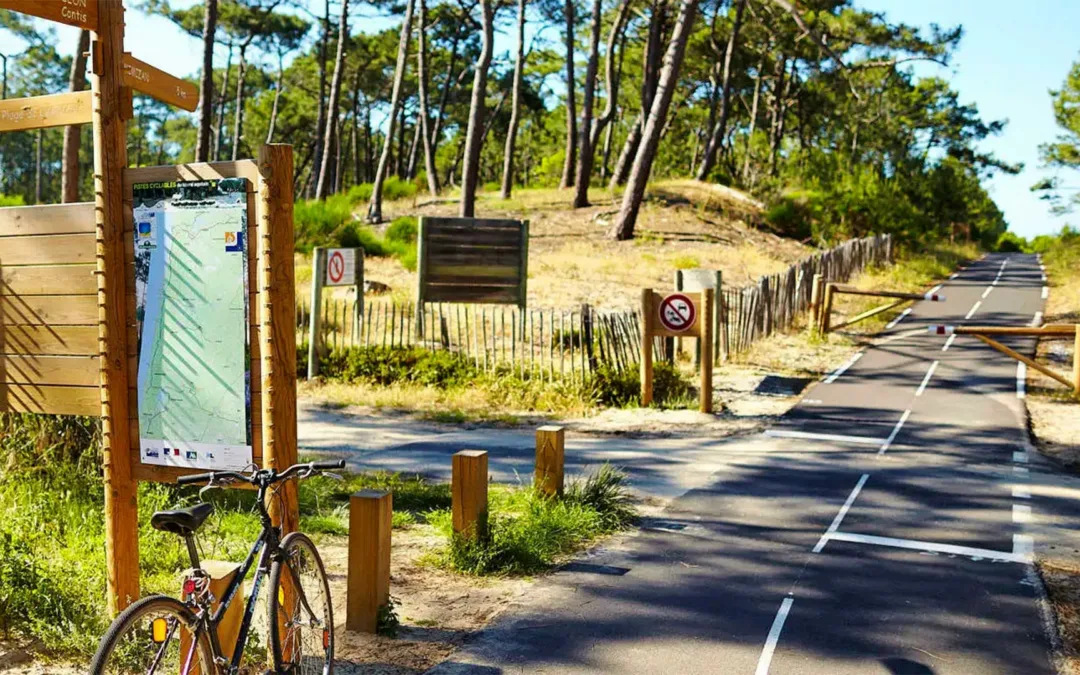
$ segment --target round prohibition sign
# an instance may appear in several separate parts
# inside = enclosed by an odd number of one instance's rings
[[[336,284],[342,281],[345,270],[345,263],[343,254],[339,251],[335,251],[329,259],[327,268],[328,272],[328,277],[332,283]]]
[[[692,301],[687,295],[676,293],[663,298],[659,304],[659,321],[664,328],[673,332],[683,332],[688,330],[694,325],[696,318],[696,309]]]

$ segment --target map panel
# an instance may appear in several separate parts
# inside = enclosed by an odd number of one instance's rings
[[[241,469],[252,462],[247,232],[247,180],[239,179],[134,184],[133,193],[136,287],[136,316],[138,327],[138,401],[141,462],[148,464],[197,469]]]

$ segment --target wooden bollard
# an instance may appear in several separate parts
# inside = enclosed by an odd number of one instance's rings
[[[470,538],[477,537],[482,539],[487,537],[488,504],[488,456],[486,451],[474,450],[465,450],[454,454],[452,458],[452,519],[453,529],[456,534]]]
[[[212,612],[216,612],[221,600],[234,577],[239,571],[241,564],[227,561],[207,560],[201,562],[201,567],[209,576],[209,592],[213,595]],[[229,606],[217,627],[218,638],[222,651],[221,656],[231,660],[238,636],[243,617],[243,601],[234,601]],[[180,654],[187,654],[190,644],[190,635],[185,631],[180,631]],[[190,671],[190,675],[203,675],[197,664]],[[236,597],[242,599],[244,596],[242,584]]]
[[[831,317],[834,298],[835,283],[826,283],[825,288],[823,306],[821,309],[821,316],[820,323],[821,327],[820,331],[822,335],[829,334],[831,327]]]
[[[1074,341],[1074,362],[1073,366],[1074,394],[1080,397],[1080,324],[1077,324],[1075,328],[1076,331]]]
[[[537,429],[536,434],[536,446],[534,480],[534,487],[549,496],[562,496],[564,488],[564,428],[559,426],[544,426]]]
[[[814,274],[812,279],[811,290],[810,317],[808,324],[808,331],[812,334],[820,331],[820,317],[824,279],[821,274]]]
[[[347,630],[371,633],[376,633],[379,609],[389,602],[390,561],[392,508],[392,495],[389,491],[373,490],[363,490],[352,495],[350,499],[346,626]]]

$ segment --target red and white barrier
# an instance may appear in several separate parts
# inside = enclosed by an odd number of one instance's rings
[[[928,293],[923,296],[925,300],[937,302],[939,301],[942,302],[946,300],[945,296],[935,293]]]
[[[956,326],[940,325],[930,325],[928,328],[928,332],[933,335],[954,335]]]

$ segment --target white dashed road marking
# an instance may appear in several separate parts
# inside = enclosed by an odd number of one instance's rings
[[[812,551],[814,553],[819,553],[824,547],[830,538],[838,529],[843,519],[868,479],[870,474],[863,474],[827,530]]]
[[[955,333],[949,336],[946,342],[942,348],[942,352],[948,351],[951,346],[956,338]]]
[[[859,360],[863,355],[863,351],[856,354],[848,361],[841,366],[824,380],[824,384],[831,384]]]
[[[770,629],[764,648],[755,671],[755,675],[767,675],[770,667],[772,658],[785,622],[793,603],[793,598],[789,597],[783,600],[779,610]]]
[[[1026,505],[1013,505],[1012,510],[1012,518],[1014,523],[1027,523],[1031,522],[1031,507]]]
[[[1014,535],[1014,552],[1007,552],[942,543],[911,540],[861,534],[841,532],[836,532],[829,536],[830,540],[890,547],[970,557],[1021,563],[1030,563],[1030,549],[1025,553],[1022,545],[1018,547],[1017,538],[1024,535]]]
[[[1026,399],[1026,371],[1027,367],[1025,363],[1019,361],[1018,363],[1016,379],[1017,393],[1017,398],[1022,399]]]
[[[965,320],[970,319],[976,312],[982,304],[981,300],[975,303],[975,304],[970,310],[965,317]]]
[[[834,434],[828,434],[780,429],[770,429],[765,431],[765,435],[769,437],[842,442],[866,445],[880,445],[884,440],[880,438],[859,436],[853,436]]]
[[[935,360],[929,368],[925,376],[916,392],[916,397],[922,396],[930,380],[939,364],[939,361]]]
[[[901,429],[911,414],[911,409],[905,411],[898,422],[893,429],[889,436],[879,450],[878,455],[883,455],[889,448],[899,433]]]
[[[910,307],[905,309],[902,313],[886,325],[885,330],[889,330],[894,327],[907,316],[911,313],[912,309]]]

